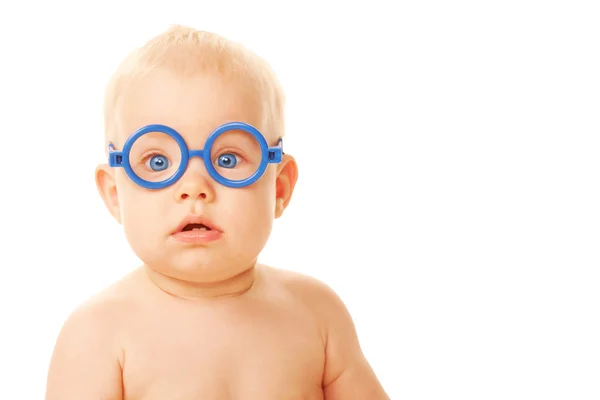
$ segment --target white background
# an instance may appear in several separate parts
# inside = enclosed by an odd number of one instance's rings
[[[90,295],[122,276],[137,264],[121,232],[102,205],[92,179],[96,163],[103,162],[102,99],[105,80],[127,52],[175,22],[214,31],[242,42],[266,58],[278,73],[289,97],[287,150],[297,157],[301,170],[297,191],[286,215],[277,224],[263,261],[316,276],[332,286],[343,297],[355,320],[364,351],[392,399],[596,399],[600,398],[599,181],[600,39],[599,14],[589,1],[487,1],[325,2],[203,1],[179,2],[125,2],[118,6],[58,1],[0,5],[0,111],[2,128],[1,243],[0,398],[30,400],[43,398],[47,368],[56,335],[68,313]]]

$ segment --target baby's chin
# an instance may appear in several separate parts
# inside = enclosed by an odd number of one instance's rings
[[[174,260],[168,263],[146,263],[145,267],[149,278],[162,291],[176,297],[191,299],[231,297],[245,294],[254,286],[256,261],[241,263],[231,263],[231,260],[218,262],[205,260],[199,262],[197,258],[192,262],[185,260]]]
[[[184,282],[203,284],[208,284],[226,281],[234,278],[255,266],[257,259],[257,255],[245,255],[239,254],[235,256],[231,254],[226,255],[208,254],[210,249],[193,249],[193,251],[179,251],[167,258],[163,256],[159,257],[140,257],[148,269],[167,278]]]

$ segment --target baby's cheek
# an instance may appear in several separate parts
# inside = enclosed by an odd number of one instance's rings
[[[241,222],[237,225],[240,230],[238,237],[243,239],[239,245],[243,246],[247,245],[253,248],[260,248],[265,245],[268,238],[271,232],[273,220],[273,212],[268,202],[256,202],[246,208],[240,209],[238,220]]]
[[[148,193],[143,196],[137,196],[133,194],[126,199],[122,205],[122,218],[125,233],[129,242],[136,252],[144,252],[156,246],[156,242],[160,236],[161,228],[164,230],[164,216],[159,214],[156,202],[151,201],[148,197]]]

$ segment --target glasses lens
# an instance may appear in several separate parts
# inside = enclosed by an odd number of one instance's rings
[[[260,145],[253,135],[241,130],[231,130],[223,133],[215,140],[212,146],[210,154],[210,161],[214,167],[217,173],[225,179],[234,181],[247,179],[251,176],[258,170],[261,163],[262,154]]]
[[[169,135],[162,132],[148,132],[137,138],[130,149],[129,160],[133,172],[140,178],[149,182],[158,182],[166,180],[175,174],[181,162],[181,150],[177,142]]]

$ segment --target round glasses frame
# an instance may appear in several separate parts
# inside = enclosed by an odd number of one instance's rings
[[[162,189],[173,184],[181,178],[185,172],[192,157],[199,157],[203,159],[205,167],[212,178],[219,183],[230,188],[242,188],[252,184],[261,178],[270,163],[281,163],[283,152],[282,138],[279,138],[276,146],[270,148],[263,135],[257,129],[250,125],[242,122],[230,122],[220,126],[209,135],[203,150],[190,150],[182,136],[175,130],[167,126],[158,124],[148,125],[139,129],[126,140],[122,151],[116,151],[113,144],[109,143],[109,158],[108,162],[111,167],[123,167],[129,178],[138,185],[144,188],[153,190]],[[147,181],[136,175],[131,166],[129,156],[132,146],[139,137],[151,132],[160,132],[168,135],[176,141],[181,151],[181,162],[176,172],[170,177],[162,181],[156,182]],[[260,165],[250,177],[242,180],[230,180],[223,177],[216,171],[211,159],[211,150],[214,143],[221,134],[233,130],[241,130],[252,135],[259,144],[262,156]]]

